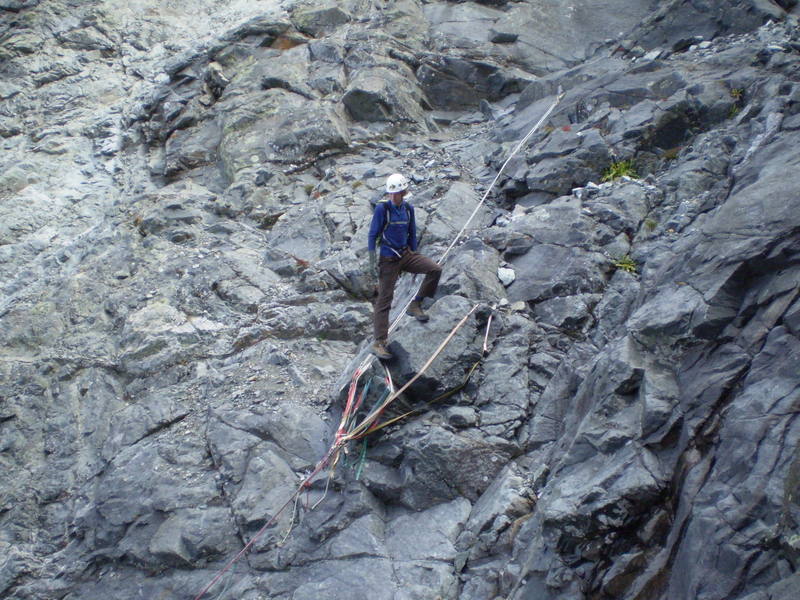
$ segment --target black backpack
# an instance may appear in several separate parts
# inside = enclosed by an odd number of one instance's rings
[[[378,205],[383,201],[385,210],[384,213],[385,215],[384,222],[379,235],[376,240],[376,244],[380,245],[383,239],[384,233],[389,223],[388,217],[391,204],[391,200],[382,201],[383,194],[382,194],[370,199],[370,203],[374,212]],[[403,204],[405,208],[407,215],[409,229],[410,229],[412,216],[409,204],[407,202]]]

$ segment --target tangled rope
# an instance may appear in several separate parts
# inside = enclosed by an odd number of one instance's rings
[[[371,367],[376,357],[368,355],[355,370],[351,378],[344,410],[332,444],[328,451],[290,497],[256,533],[251,539],[217,574],[193,600],[200,600],[224,575],[262,536],[276,521],[283,511],[297,500],[303,492],[324,469],[330,465],[331,469],[323,496],[311,509],[316,507],[324,498],[342,451],[349,442],[362,439],[369,435],[418,411],[410,411],[383,423],[376,423],[387,407],[422,376],[480,305],[476,303],[461,319],[429,357],[420,370],[400,388],[395,390],[389,371],[385,364],[381,363],[385,372],[388,395],[373,408],[359,423],[355,424],[355,414],[367,395],[369,383],[358,395],[358,385],[361,378]],[[463,226],[437,262],[441,265],[463,235],[510,161],[529,140],[562,99],[564,94],[559,87],[557,97],[545,113],[516,146],[503,164],[481,199]],[[408,297],[401,310],[389,328],[389,333],[395,330],[417,292]],[[453,394],[465,385],[479,364],[479,359],[469,371],[462,385],[431,401],[438,401]],[[488,354],[488,339],[494,308],[489,316],[483,343],[483,355]]]

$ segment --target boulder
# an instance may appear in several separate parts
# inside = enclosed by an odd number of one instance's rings
[[[315,5],[312,7],[303,7],[293,12],[292,17],[292,22],[298,30],[314,37],[318,37],[342,25],[347,23],[351,20],[351,16],[334,3],[324,3],[321,5]]]
[[[380,67],[360,69],[350,81],[342,98],[342,102],[351,118],[357,121],[382,122],[410,121],[421,125],[425,122],[421,104],[423,96],[404,67],[398,71]]]
[[[421,424],[412,424],[403,428],[404,441],[407,445],[399,468],[403,478],[403,487],[399,500],[401,504],[412,510],[421,510],[462,497],[474,502],[489,485],[513,452],[513,446],[502,439],[482,436],[473,430],[465,430],[455,434],[440,427]]]

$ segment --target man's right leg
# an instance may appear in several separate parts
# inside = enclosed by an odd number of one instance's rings
[[[400,266],[399,259],[394,259],[390,257],[380,257],[379,262],[378,296],[375,303],[374,312],[374,333],[375,341],[381,344],[385,344],[387,340],[389,324],[389,317],[394,291],[395,285],[400,273]]]

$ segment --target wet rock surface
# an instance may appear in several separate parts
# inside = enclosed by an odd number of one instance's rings
[[[274,515],[277,520],[206,597],[234,599],[452,598],[795,600],[800,559],[800,200],[800,45],[796,2],[576,2],[371,2],[197,2],[185,7],[154,2],[6,0],[0,4],[0,460],[0,597],[18,600],[195,596]],[[281,513],[277,513],[332,445],[348,378],[370,344],[373,284],[367,275],[366,231],[387,175],[400,170],[411,178],[422,253],[441,257],[517,143],[552,103],[560,85],[565,94],[550,118],[512,160],[446,260],[439,290],[425,305],[431,321],[401,320],[389,343],[395,358],[386,365],[397,387],[413,378],[458,322],[470,315],[432,364],[385,414],[405,417],[356,444]],[[386,393],[385,371],[373,362],[366,407]],[[420,281],[404,275],[395,292],[396,315]]]

